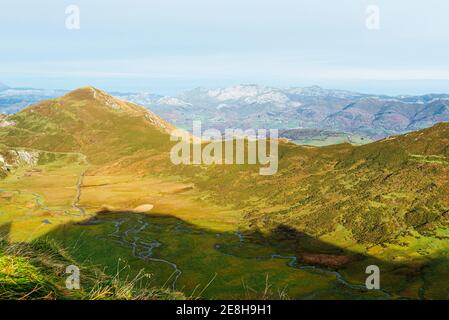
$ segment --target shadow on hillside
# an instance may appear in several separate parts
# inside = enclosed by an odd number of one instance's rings
[[[284,225],[279,226],[268,235],[257,230],[249,233],[223,233],[198,227],[171,215],[155,214],[141,214],[117,211],[115,212],[103,211],[80,222],[63,224],[44,236],[54,238],[70,251],[74,247],[75,258],[84,261],[88,256],[92,264],[101,265],[101,260],[95,258],[107,256],[108,261],[124,259],[120,252],[127,250],[144,263],[152,263],[148,258],[165,259],[163,250],[170,243],[169,251],[181,250],[181,261],[187,257],[194,259],[201,253],[205,254],[210,250],[241,259],[243,264],[246,259],[257,260],[263,263],[268,260],[283,259],[290,268],[311,269],[317,272],[335,276],[335,288],[356,290],[362,294],[366,291],[364,285],[367,277],[366,266],[375,265],[380,268],[382,292],[387,293],[389,298],[417,298],[424,295],[422,287],[429,286],[423,279],[425,266],[413,263],[399,263],[384,261],[347,250],[322,241]],[[212,271],[216,272],[229,267],[222,264],[215,267],[210,266]],[[238,270],[233,270],[236,279],[240,278]],[[191,246],[186,245],[187,241],[191,241]],[[210,248],[211,241],[215,247]],[[199,273],[204,270],[194,270]],[[116,251],[117,246],[122,249]],[[170,261],[177,264],[179,261]]]

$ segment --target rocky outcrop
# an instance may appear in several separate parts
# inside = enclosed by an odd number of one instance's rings
[[[0,114],[0,128],[9,127],[9,126],[13,126],[17,123],[14,122],[16,121],[8,120],[8,116]]]
[[[25,166],[33,166],[37,165],[39,158],[39,152],[35,151],[17,150],[3,150],[5,151],[0,150],[0,177],[3,177],[14,168]]]

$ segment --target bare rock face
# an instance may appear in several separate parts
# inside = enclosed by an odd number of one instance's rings
[[[18,151],[12,151],[10,152],[15,152],[17,156],[17,163],[20,165],[34,166],[37,164],[39,157],[39,152],[34,151],[30,151],[20,150]]]
[[[9,171],[10,171],[12,167],[7,161],[6,157],[0,153],[0,178],[2,178],[6,176]]]
[[[109,107],[114,110],[122,110],[122,108],[119,101],[106,93],[104,91],[97,89],[93,87],[87,87],[88,89],[92,91],[93,97],[95,99],[96,99],[105,105]]]
[[[3,115],[0,115],[0,128],[8,127],[13,126],[17,123],[14,122],[16,121],[8,120],[8,117]]]
[[[6,166],[7,164],[5,159],[1,154],[0,156],[0,167],[4,170],[6,170]]]
[[[33,166],[37,165],[39,158],[39,152],[34,151],[16,150],[8,150],[0,152],[0,175],[3,176],[7,174],[10,170],[16,167],[25,166]]]
[[[13,165],[8,162],[9,157],[10,159],[9,155],[3,154],[0,151],[0,177],[4,177],[11,169]],[[4,151],[3,153],[5,153]]]

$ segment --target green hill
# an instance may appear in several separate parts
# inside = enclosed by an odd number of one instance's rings
[[[49,237],[70,249],[83,239],[83,249],[72,252],[74,259],[91,259],[92,263],[106,267],[106,273],[111,274],[119,256],[127,259],[134,271],[144,269],[157,274],[162,283],[176,275],[183,287],[192,290],[198,285],[206,286],[225,259],[230,259],[225,274],[213,281],[220,283],[227,276],[239,277],[245,270],[257,289],[265,280],[253,278],[266,272],[272,274],[277,284],[292,283],[292,297],[306,297],[311,288],[301,282],[316,276],[300,274],[280,261],[262,265],[242,257],[251,254],[279,256],[279,252],[295,257],[300,264],[320,266],[337,271],[353,282],[363,283],[365,263],[374,262],[383,266],[387,286],[393,297],[430,298],[447,296],[449,288],[437,281],[447,276],[448,257],[449,217],[449,123],[441,123],[431,128],[359,146],[344,144],[322,147],[301,146],[279,141],[279,172],[271,176],[258,175],[259,165],[173,165],[168,155],[173,144],[169,134],[174,127],[142,107],[114,98],[95,88],[85,87],[57,99],[41,102],[5,119],[9,125],[0,126],[0,153],[10,169],[0,171],[0,213],[0,223],[12,225],[9,234],[11,242],[24,242]],[[325,298],[353,298],[356,293],[335,291],[329,273],[315,280]],[[209,287],[206,296],[230,298],[241,297],[241,283],[231,285],[224,281],[221,288]],[[195,256],[209,251],[208,257],[201,256],[193,263],[181,258]],[[114,233],[124,236],[108,242],[99,241]],[[136,215],[147,211],[148,207],[155,216],[140,218]],[[243,245],[232,238],[236,232],[244,238]],[[155,267],[154,253],[165,267]],[[153,221],[161,228],[158,232],[150,229]],[[217,245],[219,234],[225,242]],[[43,224],[42,220],[50,220],[52,224]],[[213,263],[204,264],[215,256]]]

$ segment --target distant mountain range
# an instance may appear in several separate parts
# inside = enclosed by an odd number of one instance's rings
[[[147,93],[125,93],[115,92],[113,95],[147,107],[163,118],[182,128],[191,129],[192,121],[196,119],[202,120],[204,128],[240,128],[317,129],[348,133],[376,139],[429,127],[436,123],[449,121],[449,94],[429,94],[417,96],[393,96],[365,94],[341,90],[329,90],[316,86],[301,88],[282,89],[255,85],[240,85],[231,87],[210,90],[199,88],[171,97]],[[66,92],[62,90],[12,89],[0,84],[0,113],[14,113],[33,103],[62,95]]]
[[[66,93],[66,90],[48,90],[44,89],[24,88],[11,88],[1,83],[0,84],[0,114],[12,114],[17,112],[29,106],[40,101],[51,99]]]
[[[431,94],[419,96],[401,96],[395,97],[364,94],[340,90],[328,90],[316,86],[304,88],[279,89],[254,85],[243,85],[215,90],[197,89],[183,93],[175,97],[159,97],[147,95],[125,95],[124,98],[149,107],[162,117],[168,119],[177,125],[188,129],[193,119],[202,119],[205,127],[225,128],[232,127],[255,128],[272,128],[287,129],[294,128],[317,129],[345,132],[377,139],[428,127],[438,122],[449,121],[449,94]]]

